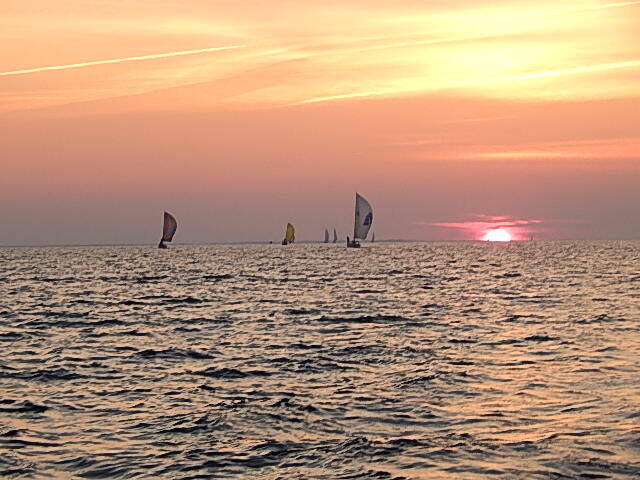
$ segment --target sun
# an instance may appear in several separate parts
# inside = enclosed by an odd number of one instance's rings
[[[497,228],[499,229],[494,229],[487,232],[483,238],[484,241],[495,242],[508,242],[512,240],[511,235],[505,229]]]

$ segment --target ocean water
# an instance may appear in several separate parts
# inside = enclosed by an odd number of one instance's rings
[[[503,244],[469,243],[378,243],[347,250],[344,245],[174,246],[164,251],[148,247],[1,248],[0,255],[0,478],[324,479],[640,479],[640,242],[530,242]]]

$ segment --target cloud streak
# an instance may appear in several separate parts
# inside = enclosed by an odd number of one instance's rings
[[[628,1],[626,2],[620,2],[600,5],[596,5],[587,7],[584,8],[586,9],[593,10],[602,9],[615,8],[619,8],[631,6],[636,6],[640,5],[640,1]]]
[[[422,226],[455,229],[467,232],[473,238],[480,239],[488,232],[495,229],[506,229],[515,240],[527,238],[532,233],[536,230],[536,226],[551,222],[550,220],[534,219],[519,219],[509,216],[494,216],[478,214],[474,216],[476,220],[452,222],[433,222],[417,221],[412,224]]]
[[[601,72],[620,69],[640,68],[640,60],[625,61],[605,63],[558,70],[526,73],[505,77],[489,78],[480,80],[457,82],[450,82],[449,89],[462,89],[499,83],[514,82],[528,80],[534,80],[560,76],[579,75]],[[401,88],[403,87],[396,87],[380,90],[354,92],[325,96],[314,97],[290,104],[292,106],[326,102],[330,102],[383,96],[390,97],[401,97],[412,93],[415,94],[425,93],[430,90],[437,90],[443,87],[420,88],[414,87]]]
[[[535,219],[516,219],[506,216],[494,216],[476,215],[481,219],[477,221],[447,222],[414,222],[414,224],[419,225],[442,227],[476,231],[486,229],[504,228],[513,227],[520,227],[530,225],[540,224],[544,222],[543,220]]]
[[[640,60],[633,60],[627,61],[606,63],[559,70],[552,71],[536,72],[512,76],[496,80],[499,81],[512,81],[534,79],[567,75],[571,75],[588,73],[612,70],[626,68],[631,68],[640,67]]]
[[[209,48],[171,52],[139,56],[125,57],[113,59],[101,60],[79,63],[53,66],[39,67],[28,69],[19,70],[4,72],[0,72],[0,77],[4,76],[25,75],[34,73],[81,68],[100,65],[122,63],[127,62],[167,58],[172,57],[193,55],[242,48],[245,46],[241,45],[233,45],[231,46],[213,47]]]

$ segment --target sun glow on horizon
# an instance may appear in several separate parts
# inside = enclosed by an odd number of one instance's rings
[[[502,228],[499,228],[488,231],[483,238],[484,241],[493,242],[511,242],[512,238],[509,232]]]

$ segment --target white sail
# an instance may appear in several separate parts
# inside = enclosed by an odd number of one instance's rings
[[[335,227],[333,230],[333,243],[335,243],[339,240],[338,239],[337,233]]]
[[[373,213],[372,208],[368,201],[358,193],[356,193],[355,215],[354,234],[354,240],[358,239],[365,240],[373,222]]]
[[[329,233],[327,229],[325,229],[324,236],[324,243],[329,243]]]

